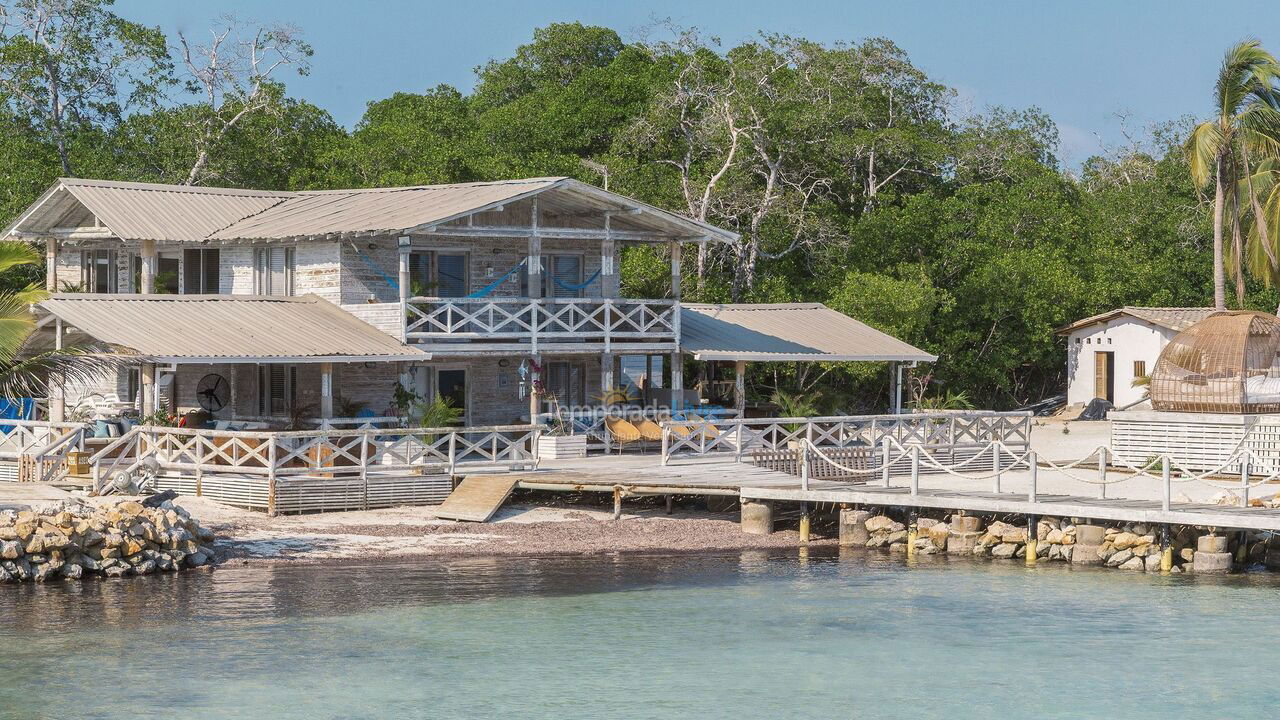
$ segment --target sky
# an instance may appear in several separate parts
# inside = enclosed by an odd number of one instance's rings
[[[782,2],[778,0],[650,0],[643,2],[562,0],[445,2],[401,0],[250,0],[117,0],[116,12],[129,19],[193,35],[205,34],[214,18],[228,12],[242,19],[296,24],[315,50],[310,77],[285,77],[291,93],[327,109],[339,123],[353,128],[369,103],[400,91],[419,92],[444,82],[465,91],[474,86],[474,69],[489,60],[509,57],[517,46],[530,40],[535,27],[570,20],[611,27],[629,41],[654,33],[657,20],[667,20],[718,37],[729,47],[762,31],[779,32],[828,43],[882,36],[895,41],[928,76],[957,89],[959,110],[979,111],[994,104],[1018,109],[1037,105],[1059,124],[1064,165],[1071,166],[1125,141],[1124,128],[1140,132],[1152,122],[1210,114],[1213,79],[1227,47],[1251,36],[1280,54],[1280,16],[1271,5],[1249,0],[1227,6],[1171,0],[923,2],[912,0]]]

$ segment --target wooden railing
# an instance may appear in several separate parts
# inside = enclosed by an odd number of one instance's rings
[[[102,491],[116,470],[135,472],[150,458],[160,474],[175,474],[193,481],[196,494],[206,476],[227,475],[258,478],[265,483],[268,511],[274,510],[277,481],[289,478],[352,478],[368,483],[369,473],[456,475],[460,470],[486,467],[531,468],[537,465],[537,439],[543,429],[535,424],[457,428],[408,428],[268,432],[202,430],[151,426],[135,428],[92,457],[95,491]]]
[[[643,345],[655,350],[674,349],[679,339],[679,313],[674,301],[596,298],[439,298],[417,297],[405,303],[404,339],[409,342],[466,341],[522,345],[534,353],[568,345],[594,344],[609,352],[615,345],[633,347]]]
[[[683,457],[730,454],[738,461],[748,460],[754,451],[798,450],[806,442],[818,447],[879,449],[887,437],[902,445],[918,445],[951,462],[962,462],[987,449],[992,441],[999,441],[1010,447],[1030,447],[1031,413],[1003,413],[989,412],[892,415],[704,420],[668,420],[663,422],[662,464]],[[883,459],[873,454],[871,465],[877,468]]]

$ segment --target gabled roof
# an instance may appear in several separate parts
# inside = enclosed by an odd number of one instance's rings
[[[780,304],[719,305],[695,304],[681,305],[681,350],[700,360],[767,361],[877,361],[934,362],[937,357],[819,303],[786,303]]]
[[[1164,328],[1179,332],[1219,311],[1213,308],[1148,307],[1138,306],[1125,306],[1120,308],[1082,319],[1056,330],[1056,334],[1066,334],[1091,325],[1104,323],[1123,316],[1128,316]]]
[[[95,340],[125,352],[164,362],[235,361],[284,362],[429,360],[430,355],[407,345],[315,295],[292,297],[225,295],[122,295],[59,293],[37,304],[37,313],[51,315]]]
[[[283,192],[63,178],[7,227],[0,239],[16,232],[29,237],[58,228],[83,227],[99,222],[108,235],[134,241],[201,242],[212,240],[283,240],[325,236],[398,234],[422,230],[537,195],[542,207],[574,215],[589,211],[624,210],[615,220],[615,228],[655,232],[671,237],[737,241],[736,233],[565,177],[544,178],[393,188]]]

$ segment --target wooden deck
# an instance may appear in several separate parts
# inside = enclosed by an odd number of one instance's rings
[[[799,487],[799,479],[787,473],[735,462],[731,455],[724,457],[714,456],[686,459],[663,467],[657,455],[626,454],[543,461],[537,470],[517,473],[520,489],[611,492],[617,486],[631,494],[710,495],[737,496],[745,488],[790,486]],[[811,487],[846,487],[847,483],[820,483],[815,481]]]

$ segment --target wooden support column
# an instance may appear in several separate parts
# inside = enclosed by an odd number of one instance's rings
[[[684,404],[681,396],[684,388],[683,375],[683,361],[679,350],[680,332],[681,270],[681,244],[677,241],[673,241],[670,246],[671,290],[674,306],[672,319],[677,350],[670,355],[671,367],[671,383],[672,409],[682,409]]]
[[[155,294],[155,281],[157,266],[157,257],[156,242],[152,240],[142,240],[140,251],[141,263],[139,291],[144,294]],[[111,272],[116,272],[113,267]]]
[[[681,246],[679,242],[671,242],[670,247],[671,294],[673,300],[679,303],[681,299]]]
[[[537,388],[540,386],[541,377],[539,368],[541,364],[541,358],[535,354],[531,359],[529,378],[529,421],[531,424],[536,422],[536,418],[540,410],[539,406],[540,402]]]
[[[602,396],[612,395],[610,391],[614,388],[616,383],[615,376],[615,356],[611,353],[605,353],[601,355],[601,374],[600,379]]]
[[[681,354],[677,351],[670,354],[671,370],[671,397],[672,409],[678,410],[683,408],[684,405],[682,395],[684,387],[683,378],[683,364]]]
[[[620,276],[617,264],[616,246],[611,229],[611,212],[605,212],[604,223],[605,234],[601,241],[601,296],[607,298],[614,298],[620,296]]]
[[[323,419],[332,419],[334,410],[333,395],[333,363],[329,362],[320,363],[321,381],[320,417]]]
[[[531,201],[532,206],[531,215],[531,230],[528,240],[528,246],[527,273],[529,298],[539,298],[543,296],[542,287],[542,273],[541,260],[542,250],[541,237],[538,232],[539,221],[538,210],[538,200],[535,196]]]
[[[46,290],[53,292],[57,292],[57,266],[58,242],[56,238],[52,237],[48,237],[45,241],[46,245],[45,260],[46,258]]]
[[[399,259],[398,274],[398,292],[400,301],[405,303],[412,295],[412,284],[410,274],[410,260],[411,238],[407,236],[400,236],[398,240]]]
[[[49,420],[55,422],[62,422],[66,419],[65,404],[65,387],[60,374],[51,373],[49,379]],[[54,344],[55,350],[61,350],[63,346],[63,339],[64,329],[60,318],[55,318],[55,339]]]
[[[157,409],[157,396],[155,383],[156,373],[156,365],[152,362],[143,362],[140,369],[142,403],[141,414],[145,416],[155,413]]]
[[[743,418],[745,411],[745,377],[746,361],[735,361],[735,368],[734,402],[738,417]]]

